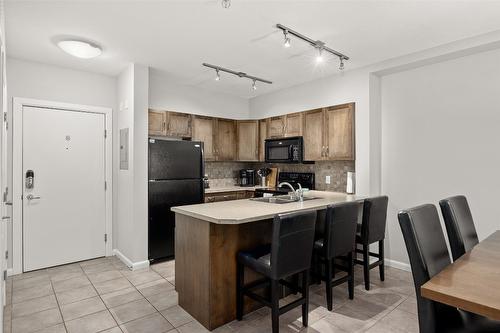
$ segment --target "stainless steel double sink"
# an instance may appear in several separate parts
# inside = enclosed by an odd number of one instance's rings
[[[283,204],[295,202],[299,202],[301,200],[293,195],[282,195],[280,196],[265,197],[253,198],[249,199],[251,200],[261,202],[271,203],[278,204]],[[314,200],[320,198],[314,197],[303,197],[303,201]]]

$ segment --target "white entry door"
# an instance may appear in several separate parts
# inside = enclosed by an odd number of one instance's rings
[[[105,256],[105,118],[103,114],[30,107],[23,107],[23,146],[22,157],[24,184],[23,189],[23,261],[24,271],[28,271],[98,257]]]

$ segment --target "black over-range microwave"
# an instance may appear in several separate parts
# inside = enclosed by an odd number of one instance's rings
[[[291,137],[275,139],[265,139],[265,161],[269,163],[301,163],[303,160],[303,137],[300,136],[296,137]]]

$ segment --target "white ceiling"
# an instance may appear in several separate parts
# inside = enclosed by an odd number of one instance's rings
[[[338,59],[331,59],[320,66],[315,65],[313,48],[301,41],[292,38],[292,48],[283,48],[283,35],[274,25],[280,23],[311,37],[326,42],[328,46],[352,57],[345,65],[348,70],[465,38],[500,29],[500,1],[286,1],[233,0],[230,9],[222,8],[219,0],[199,0],[165,1],[155,0],[133,1],[72,1],[68,0],[50,1],[6,1],[7,52],[9,56],[115,76],[130,62],[137,62],[165,73],[181,84],[191,85],[248,98],[264,93],[309,81],[338,72]],[[81,60],[67,55],[55,46],[54,41],[62,36],[76,36],[94,41],[104,48],[103,56],[90,60]],[[258,84],[258,91],[251,90],[251,81],[221,74],[223,80],[214,82],[214,71],[201,66],[202,61],[211,63],[274,81],[272,85]]]

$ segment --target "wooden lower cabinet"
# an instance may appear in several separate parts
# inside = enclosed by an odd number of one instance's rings
[[[216,202],[235,200],[250,198],[254,197],[254,192],[252,191],[241,190],[241,191],[222,192],[210,193],[206,193],[205,196],[205,203]]]

